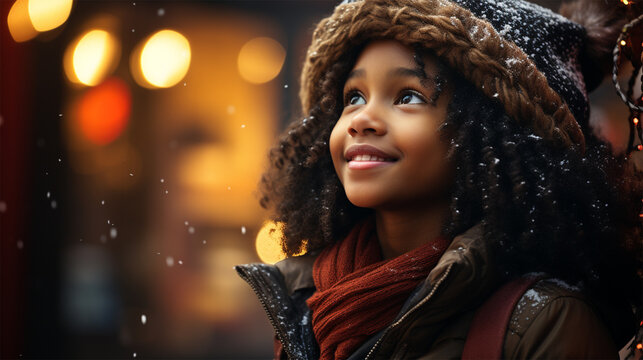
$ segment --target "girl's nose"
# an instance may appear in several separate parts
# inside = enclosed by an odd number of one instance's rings
[[[387,132],[386,124],[381,117],[382,112],[372,102],[362,108],[351,120],[348,127],[348,133],[352,136],[365,135],[370,133],[374,135],[383,135]]]

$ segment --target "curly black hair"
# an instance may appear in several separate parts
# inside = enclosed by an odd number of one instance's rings
[[[442,140],[450,146],[447,156],[456,166],[449,213],[443,224],[442,235],[452,238],[478,223],[482,223],[484,239],[497,248],[497,261],[506,279],[530,272],[544,272],[574,284],[583,284],[600,304],[629,300],[629,305],[640,306],[642,257],[640,209],[643,186],[640,174],[625,157],[612,155],[611,146],[592,134],[591,129],[584,129],[587,151],[583,154],[571,150],[563,151],[509,118],[500,104],[487,97],[456,73],[441,65],[453,94],[441,132]],[[342,90],[346,78],[363,47],[356,48],[333,65],[320,85],[324,97],[305,119],[292,122],[269,155],[271,166],[261,179],[262,206],[274,209],[274,220],[283,223],[283,250],[290,256],[304,250],[313,253],[344,237],[355,223],[372,214],[373,210],[354,206],[349,202],[333,166],[328,145],[330,134],[343,109]],[[424,65],[421,59],[428,50],[415,49],[417,66],[423,71]]]

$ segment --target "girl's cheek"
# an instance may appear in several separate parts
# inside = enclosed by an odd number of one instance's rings
[[[341,128],[342,125],[341,118],[335,125],[331,133],[329,141],[329,149],[333,164],[336,171],[339,176],[339,167],[343,157],[344,142],[343,141],[344,137],[342,135],[343,132]]]

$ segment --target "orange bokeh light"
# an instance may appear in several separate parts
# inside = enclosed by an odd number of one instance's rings
[[[129,119],[131,111],[131,93],[126,83],[117,78],[111,78],[99,85],[88,90],[82,97],[77,105],[79,127],[82,134],[91,142],[98,145],[105,145],[116,139],[123,131]]]

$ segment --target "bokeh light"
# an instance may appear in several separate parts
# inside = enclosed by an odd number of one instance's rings
[[[73,0],[28,0],[28,13],[34,28],[38,31],[42,32],[54,29],[63,24],[68,18],[71,11]]]
[[[12,6],[7,17],[7,23],[9,31],[15,42],[23,42],[33,38],[39,33],[34,27],[29,17],[28,8],[28,0],[17,0]]]
[[[97,145],[105,145],[113,141],[122,133],[126,126],[131,112],[131,94],[127,85],[121,80],[117,78],[111,78],[99,85],[90,89],[85,93],[77,104],[78,124],[81,132],[87,140]]]
[[[271,221],[265,221],[257,235],[256,240],[256,250],[259,257],[264,263],[273,264],[285,258],[286,257],[281,248],[281,239],[283,235],[282,226],[281,224]]]
[[[173,86],[183,79],[189,69],[191,57],[191,51],[189,41],[181,34],[172,30],[162,30],[149,37],[143,46],[140,55],[140,70],[145,81],[154,87],[165,88]],[[134,68],[133,73],[138,71]]]
[[[244,44],[239,53],[237,63],[239,72],[243,79],[249,82],[256,84],[265,83],[274,79],[280,72],[284,64],[286,52],[279,42],[271,38],[265,37],[259,37],[251,40]]]
[[[78,41],[71,44],[68,48],[66,53],[64,62],[65,66],[65,71],[69,79],[73,82],[94,86],[98,84],[115,69],[120,57],[120,46],[115,36],[104,30],[93,29],[84,34]]]
[[[282,251],[281,244],[281,240],[283,236],[283,224],[272,221],[265,221],[262,226],[257,235],[255,245],[257,253],[262,262],[269,264],[273,264],[286,258],[286,254]],[[304,239],[302,250],[294,256],[303,255],[305,252],[306,242]]]

